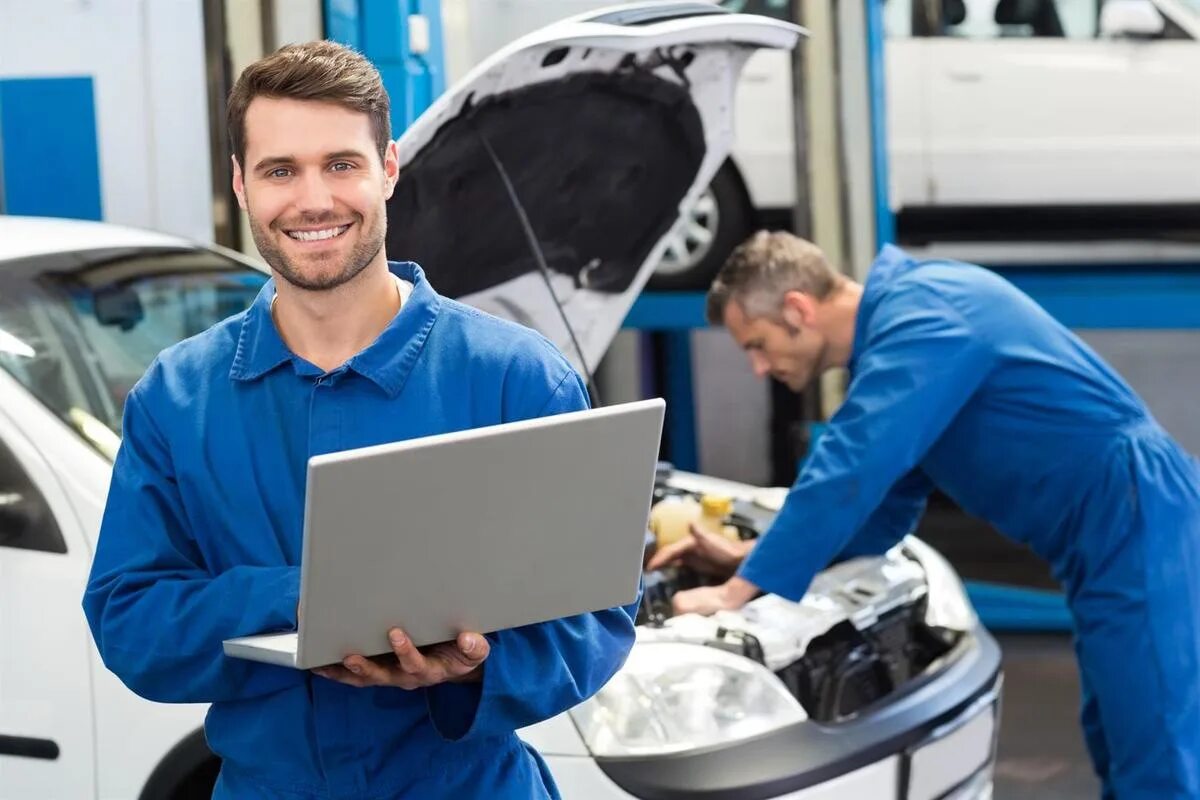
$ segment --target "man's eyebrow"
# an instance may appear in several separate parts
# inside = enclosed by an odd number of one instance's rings
[[[362,160],[364,160],[368,157],[363,153],[359,151],[351,149],[347,149],[334,152],[326,155],[325,160],[328,161],[339,159],[343,159],[352,158]]]
[[[257,172],[280,166],[290,166],[296,161],[292,155],[266,157],[262,159],[254,166],[254,171]],[[330,161],[341,159],[349,159],[366,160],[367,156],[360,151],[352,149],[345,149],[326,154],[323,160]]]
[[[290,156],[275,156],[261,159],[254,167],[254,171],[256,172],[273,167],[294,164],[294,158]]]

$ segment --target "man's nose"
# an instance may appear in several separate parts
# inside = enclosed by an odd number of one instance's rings
[[[762,354],[756,353],[752,353],[750,357],[752,369],[756,377],[763,378],[770,374],[770,365],[768,361]]]
[[[298,210],[307,213],[322,212],[331,209],[333,204],[332,194],[325,182],[324,174],[308,172],[302,179],[300,183],[300,191],[296,201]]]

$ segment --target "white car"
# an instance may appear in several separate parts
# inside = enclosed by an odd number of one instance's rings
[[[1200,0],[885,0],[884,72],[890,205],[899,216],[900,233],[909,239],[1025,237],[1060,239],[1172,234],[1191,228],[1200,212]],[[737,138],[730,158],[680,226],[654,279],[654,288],[705,289],[728,252],[758,224],[787,223],[795,198],[792,139],[791,61],[786,52],[757,53],[743,72],[735,120]],[[722,7],[790,19],[790,0],[720,0]]]
[[[999,647],[981,627],[952,568],[930,548],[910,537],[886,555],[839,563],[821,574],[801,604],[766,595],[736,614],[670,617],[670,595],[698,579],[682,571],[648,574],[636,644],[625,667],[592,700],[520,733],[545,756],[567,798],[989,798],[1001,684]],[[4,798],[195,798],[209,796],[218,763],[203,743],[203,706],[154,704],[134,696],[100,663],[79,605],[100,525],[126,393],[161,349],[247,307],[268,276],[262,267],[237,255],[169,237],[90,223],[0,217],[0,784]],[[419,256],[437,288],[546,331],[578,360],[595,364],[654,265],[681,201],[699,194],[725,156],[731,138],[730,99],[741,63],[757,47],[792,47],[799,31],[763,18],[715,15],[709,5],[679,3],[627,9],[552,27],[487,60],[402,136],[402,179],[390,208],[392,253]],[[736,499],[730,523],[751,537],[768,525],[781,492],[663,469],[656,492],[664,503],[681,493],[722,493]],[[644,147],[648,140],[679,146],[691,147],[673,159]],[[606,165],[602,175],[578,172],[591,157]],[[526,239],[515,196],[532,233]]]

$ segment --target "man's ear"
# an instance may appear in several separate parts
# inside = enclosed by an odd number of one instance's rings
[[[781,309],[783,320],[794,329],[809,328],[814,326],[816,314],[815,303],[811,296],[799,291],[791,290],[784,293]]]
[[[385,177],[385,183],[384,192],[385,200],[391,198],[396,184],[398,180],[399,169],[398,152],[398,146],[395,140],[389,142],[384,154],[384,158],[383,162]]]
[[[244,178],[242,170],[236,156],[231,155],[232,171],[232,187],[238,200],[239,205],[242,210],[247,210],[247,205],[245,197],[245,193]]]

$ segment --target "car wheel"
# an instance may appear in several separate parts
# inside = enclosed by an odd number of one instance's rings
[[[732,166],[728,162],[720,168],[710,185],[670,236],[663,256],[648,283],[650,290],[706,290],[731,251],[750,234],[751,214],[743,188]]]
[[[171,800],[211,800],[220,768],[220,761],[215,758],[211,758],[195,769],[172,794]]]

